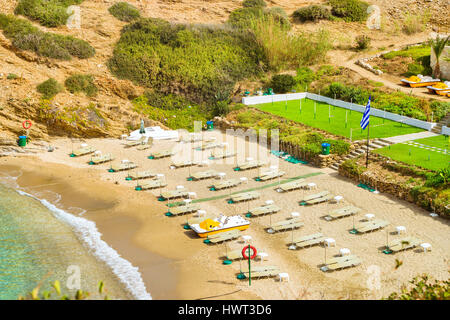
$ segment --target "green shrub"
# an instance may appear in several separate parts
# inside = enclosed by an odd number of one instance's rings
[[[356,49],[358,50],[362,50],[367,49],[370,45],[370,41],[371,41],[370,37],[369,37],[365,35],[360,35],[355,38],[356,43]]]
[[[83,92],[88,96],[91,97],[96,95],[98,91],[98,89],[94,83],[94,79],[92,75],[76,74],[74,74],[66,79],[65,84],[66,88],[72,93]]]
[[[178,95],[168,94],[162,94],[158,92],[148,90],[143,94],[147,100],[147,104],[161,109],[170,110],[180,109],[185,108],[192,104],[192,103],[188,101],[182,97]]]
[[[7,77],[8,80],[14,80],[19,78],[16,74],[10,73],[9,73]]]
[[[291,27],[291,24],[289,20],[289,18],[286,12],[282,8],[278,7],[273,7],[269,8],[264,11],[265,15],[271,16],[279,23],[284,27],[288,29],[292,28]]]
[[[257,7],[246,7],[244,8],[240,8],[235,10],[231,12],[229,17],[227,23],[236,28],[246,29],[250,27],[251,22],[255,19],[260,18],[264,16],[264,9]]]
[[[446,102],[434,101],[430,103],[430,107],[433,112],[433,121],[439,121],[449,113],[450,113],[450,102]]]
[[[60,92],[61,92],[63,88],[62,85],[52,78],[49,78],[49,79],[43,82],[37,86],[37,91],[42,94],[44,99],[50,99],[52,98]]]
[[[11,16],[0,14],[0,27],[7,38],[11,40],[13,45],[19,49],[31,51],[41,56],[63,60],[70,60],[72,56],[82,59],[92,57],[95,53],[95,49],[86,42],[82,40],[74,38],[70,36],[65,36],[57,34],[44,32],[35,27],[28,21]]]
[[[67,12],[67,8],[72,5],[77,5],[83,2],[85,0],[20,0],[14,12],[17,15],[22,15],[39,22],[42,25],[48,27],[56,27],[65,24],[70,15]]]
[[[261,8],[268,6],[267,5],[264,0],[244,0],[242,4],[244,8],[245,7],[248,8],[248,7],[252,7]]]
[[[368,15],[367,13],[368,3],[358,0],[329,0],[329,4],[331,5],[332,9],[331,11],[334,16],[339,17],[347,21],[365,21]]]
[[[111,14],[112,15],[118,19],[125,22],[130,22],[134,20],[139,19],[141,15],[140,14],[139,10],[134,6],[126,2],[118,2],[111,6],[108,10]]]
[[[293,14],[293,17],[298,20],[302,22],[311,21],[316,21],[325,19],[329,19],[331,18],[331,14],[330,10],[326,7],[321,5],[311,5],[297,9]]]
[[[347,154],[350,150],[350,144],[347,142],[343,140],[326,139],[321,142],[329,143],[330,145],[330,153],[341,155]]]
[[[434,283],[431,282],[429,276],[425,275],[417,277],[410,281],[412,287],[408,289],[404,287],[400,293],[394,292],[389,295],[388,300],[450,300],[450,280],[434,280]]]
[[[295,77],[295,80],[297,84],[297,88],[301,91],[305,91],[310,84],[316,79],[315,73],[310,69],[307,67],[302,67],[297,69],[297,73]]]
[[[270,85],[273,89],[275,93],[284,93],[289,92],[295,87],[296,83],[296,82],[293,76],[286,74],[280,74],[272,77],[270,84]]]
[[[153,88],[162,93],[178,93],[184,96],[187,100],[199,103],[205,101],[214,102],[218,95],[222,101],[232,91],[236,82],[247,77],[260,74],[264,70],[266,63],[264,52],[252,33],[243,33],[238,30],[225,27],[213,26],[171,24],[165,20],[149,18],[139,20],[123,28],[121,36],[108,63],[109,68],[113,74],[122,79],[129,79],[140,85]]]

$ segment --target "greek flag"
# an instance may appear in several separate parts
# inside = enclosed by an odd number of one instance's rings
[[[364,130],[369,124],[370,112],[370,99],[371,97],[369,95],[369,99],[364,112],[362,119],[360,123],[361,128]]]

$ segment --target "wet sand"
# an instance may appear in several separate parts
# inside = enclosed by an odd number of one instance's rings
[[[249,218],[252,226],[244,233],[252,236],[252,245],[269,254],[268,261],[254,261],[255,265],[276,265],[290,276],[290,281],[281,283],[275,278],[255,280],[249,288],[248,282],[235,279],[241,265],[237,261],[228,267],[221,264],[225,245],[207,246],[191,231],[182,229],[187,217],[166,217],[167,207],[156,199],[159,190],[140,192],[134,190],[136,182],[124,180],[128,173],[108,173],[109,164],[88,166],[89,156],[70,158],[72,143],[70,139],[59,139],[51,142],[57,149],[53,152],[39,154],[35,157],[11,157],[0,159],[0,164],[19,164],[26,171],[39,172],[43,182],[55,179],[62,184],[70,182],[70,189],[53,186],[68,205],[86,208],[84,217],[95,222],[105,241],[140,270],[148,290],[155,299],[197,299],[201,298],[248,299],[378,299],[398,290],[413,277],[425,273],[439,279],[448,279],[450,243],[449,220],[429,217],[429,213],[411,204],[383,194],[377,195],[356,187],[354,183],[337,175],[334,171],[280,161],[275,156],[261,156],[287,173],[282,179],[317,173],[321,174],[305,180],[317,183],[318,190],[298,190],[286,194],[276,192],[273,186],[259,191],[262,197],[247,204],[227,204],[224,198],[199,203],[208,213],[245,214],[249,207],[259,206],[270,199],[283,209],[270,217]],[[150,170],[165,174],[168,186],[165,190],[173,189],[180,184],[197,193],[198,198],[227,195],[229,191],[209,191],[208,186],[217,180],[185,181],[189,173],[189,168],[169,169],[171,159],[147,160],[150,151],[161,150],[178,144],[172,141],[159,141],[149,150],[124,149],[119,139],[94,139],[85,141],[105,153],[112,152],[116,157],[116,163],[125,158],[137,163],[141,170]],[[295,251],[287,250],[286,241],[292,236],[291,231],[269,235],[265,230],[271,223],[288,217],[292,211],[300,212],[304,227],[295,231],[295,235],[306,235],[319,232],[336,240],[336,246],[325,249],[321,246]],[[322,218],[328,211],[353,204],[363,210],[355,218],[356,223],[364,219],[364,214],[371,213],[391,223],[386,229],[362,235],[354,235],[347,232],[352,228],[353,218],[345,218],[330,222]],[[432,244],[434,250],[424,253],[418,248],[387,256],[381,252],[386,242],[386,235],[392,240],[401,238],[394,232],[397,225],[407,226],[406,236],[413,236]],[[326,274],[319,268],[327,257],[338,256],[340,248],[348,248],[363,260],[360,266]],[[248,183],[235,188],[233,192],[252,188],[275,182],[258,182],[253,179],[259,174],[257,170],[238,172],[232,170],[234,159],[226,163],[210,161],[208,168],[226,172],[226,178],[248,177]],[[341,203],[328,203],[305,207],[299,206],[298,201],[303,197],[323,190],[345,197]],[[238,249],[245,244],[233,240],[228,246]],[[108,204],[106,208],[96,208],[97,199]],[[395,259],[401,260],[403,265],[395,270]],[[191,173],[208,169],[193,166]],[[208,159],[210,150],[200,156]],[[241,268],[247,269],[244,261]]]

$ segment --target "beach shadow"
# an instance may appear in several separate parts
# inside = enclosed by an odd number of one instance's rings
[[[186,230],[185,232],[184,230],[184,233],[188,238],[193,239],[199,239],[199,238],[195,233],[190,230]]]
[[[234,283],[221,280],[209,280],[206,282],[211,283],[223,284],[228,285],[234,285]]]

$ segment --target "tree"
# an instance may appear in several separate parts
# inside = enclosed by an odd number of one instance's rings
[[[431,39],[430,38],[429,43],[435,55],[436,59],[436,63],[434,67],[433,73],[433,77],[436,78],[440,78],[440,73],[441,75],[439,60],[448,42],[449,42],[450,36],[448,36],[445,38],[440,38],[438,35],[435,39]]]

